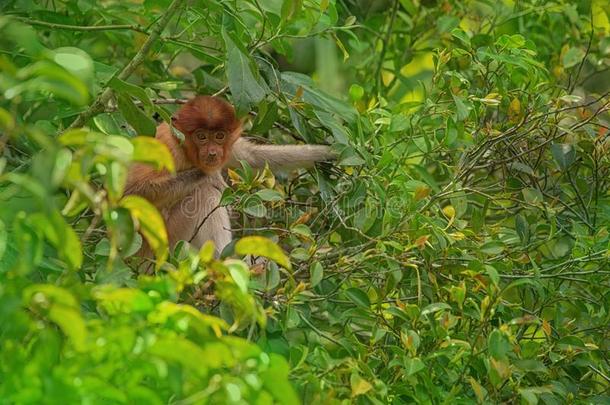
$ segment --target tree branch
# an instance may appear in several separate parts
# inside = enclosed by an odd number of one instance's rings
[[[106,25],[84,26],[62,24],[56,23],[52,23],[43,21],[35,20],[24,17],[12,17],[15,19],[27,24],[34,26],[38,26],[47,27],[53,29],[60,29],[76,31],[92,31],[115,30],[131,30],[147,34],[149,33],[141,27],[137,25],[121,24],[123,25]]]
[[[116,77],[122,80],[127,79],[144,60],[146,55],[156,40],[159,39],[160,35],[169,22],[176,11],[184,0],[173,0],[167,10],[162,16],[151,28],[149,36],[140,49],[133,58],[121,71]],[[105,106],[112,96],[113,92],[111,88],[106,87],[89,108],[78,116],[75,120],[69,127],[69,129],[81,127],[90,119],[94,116],[104,111]]]

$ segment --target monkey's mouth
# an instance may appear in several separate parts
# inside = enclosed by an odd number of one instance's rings
[[[220,158],[216,156],[209,156],[204,159],[201,159],[204,161],[202,162],[204,166],[210,169],[215,169],[219,167],[221,162]]]

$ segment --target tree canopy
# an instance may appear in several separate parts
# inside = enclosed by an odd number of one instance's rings
[[[610,399],[610,158],[610,6],[606,0],[471,0],[126,0],[3,0],[0,9],[0,403],[181,404],[218,403],[424,403],[608,403]],[[129,163],[140,162],[171,170],[174,164],[166,147],[154,139],[155,127],[195,94],[214,94],[229,99],[245,122],[247,135],[269,143],[319,143],[331,145],[337,162],[289,172],[256,171],[246,165],[226,173],[230,185],[221,201],[232,208],[235,240],[218,260],[208,242],[198,252],[182,242],[170,250],[162,217],[150,202],[135,196],[123,196]],[[155,252],[154,273],[142,273],[135,255],[145,239]],[[266,258],[249,266],[243,258],[249,254]]]

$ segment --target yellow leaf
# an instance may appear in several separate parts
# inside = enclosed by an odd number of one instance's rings
[[[302,86],[298,86],[295,92],[294,101],[297,101],[301,99],[304,93],[304,89]]]
[[[199,257],[202,263],[208,263],[213,259],[214,255],[214,247],[215,247],[213,242],[208,240],[202,246],[199,252]]]
[[[450,205],[448,205],[442,209],[443,214],[450,220],[454,218],[456,213],[454,207]]]
[[[497,360],[492,357],[488,360],[490,360],[490,365],[497,373],[499,377],[503,380],[504,380],[510,377],[511,373],[511,371],[508,362],[504,360]]]
[[[485,397],[484,390],[483,392],[483,387],[475,380],[471,377],[469,377],[470,383],[473,390],[477,398],[477,402],[480,403],[484,402]]]
[[[241,182],[241,178],[237,172],[231,169],[228,169],[228,175],[233,185],[238,184]]]
[[[157,260],[157,268],[164,262],[167,257],[168,239],[164,221],[155,207],[145,199],[141,197],[133,195],[129,195],[121,200],[120,205],[129,210],[133,218],[139,225],[139,230],[147,241],[154,253]]]
[[[361,395],[365,394],[373,388],[371,384],[356,374],[353,374],[351,380],[351,390],[352,390],[351,394],[352,398]]]
[[[426,52],[416,56],[407,64],[403,66],[400,70],[401,74],[407,77],[412,77],[416,76],[422,72],[427,71],[434,71],[434,52]]]
[[[424,186],[417,186],[415,190],[414,197],[416,201],[419,201],[429,196],[431,191],[430,187]]]
[[[610,22],[608,16],[604,10],[603,6],[607,5],[607,0],[594,0],[592,4],[592,23],[595,28],[602,29],[606,31],[610,31]]]
[[[551,335],[552,329],[550,323],[545,319],[543,319],[542,324],[543,331],[544,331],[547,337],[550,337]]]
[[[509,105],[508,112],[509,119],[515,121],[519,116],[521,112],[521,105],[519,99],[515,98],[513,98],[513,99]]]
[[[132,160],[135,161],[151,164],[158,170],[166,169],[171,172],[175,171],[173,158],[167,146],[155,138],[144,136],[139,136],[131,139],[134,149]]]
[[[453,232],[455,233],[451,233],[450,235],[454,240],[459,241],[464,240],[466,236],[461,232]]]
[[[312,216],[312,212],[310,211],[306,211],[292,224],[294,225],[303,224],[308,223]]]
[[[428,240],[430,235],[424,235],[417,238],[414,243],[415,246],[421,249],[424,248]]]
[[[249,254],[266,257],[276,262],[280,265],[287,269],[293,269],[289,259],[279,246],[277,246],[274,242],[267,238],[258,236],[250,236],[240,239],[235,246],[235,253],[242,255],[247,255]]]
[[[262,176],[264,180],[264,185],[268,188],[273,188],[275,185],[275,177],[268,165],[265,165],[265,168],[262,174]]]

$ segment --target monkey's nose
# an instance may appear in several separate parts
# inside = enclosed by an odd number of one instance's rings
[[[218,152],[212,151],[210,152],[208,152],[208,156],[211,157],[216,157],[217,153]]]

